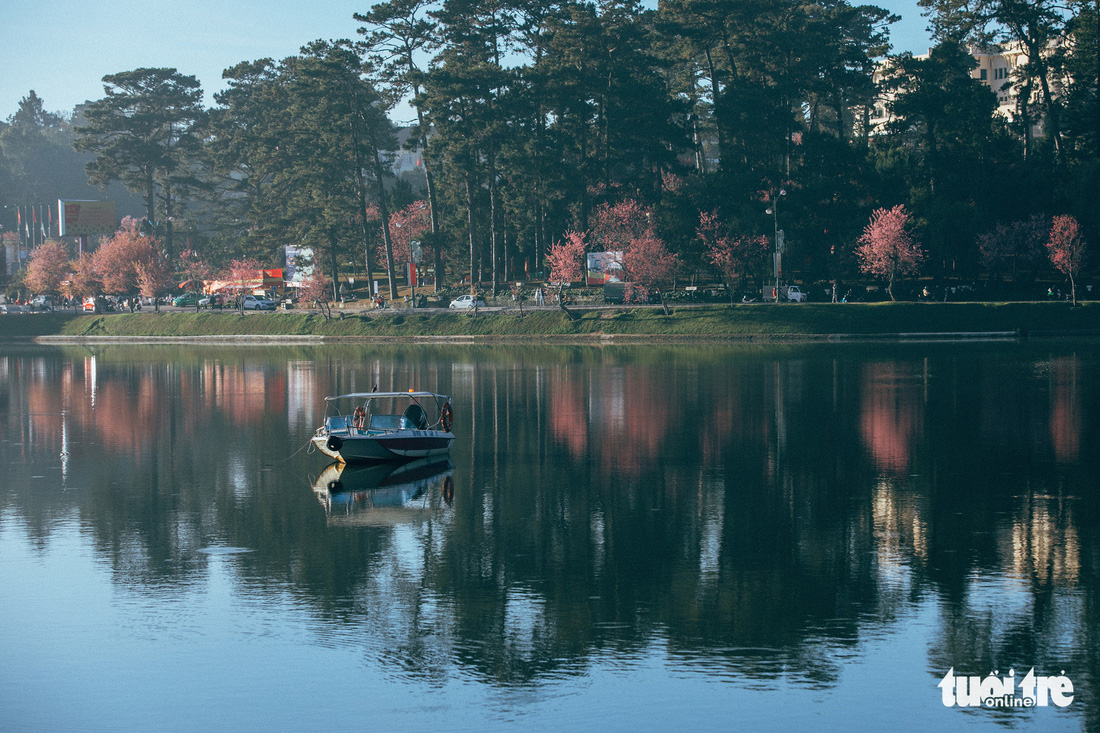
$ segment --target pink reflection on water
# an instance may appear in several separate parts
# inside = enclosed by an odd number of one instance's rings
[[[860,426],[862,437],[876,468],[884,472],[898,474],[907,472],[911,464],[912,445],[924,435],[924,395],[923,384],[916,376],[899,369],[899,365],[890,363],[870,363],[864,369],[860,414]]]
[[[1049,427],[1052,446],[1056,460],[1061,463],[1072,463],[1078,461],[1080,454],[1081,413],[1079,402],[1080,398],[1077,387],[1079,366],[1075,356],[1054,359],[1051,365],[1050,390],[1050,410]]]

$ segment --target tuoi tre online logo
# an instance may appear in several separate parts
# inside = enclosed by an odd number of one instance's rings
[[[1000,677],[997,670],[983,678],[976,676],[957,676],[952,667],[937,685],[941,689],[943,705],[949,707],[1046,707],[1051,703],[1059,707],[1065,707],[1073,702],[1074,690],[1072,682],[1062,669],[1061,674],[1053,676],[1036,676],[1033,668],[1017,683],[1014,670],[1010,669],[1007,676]]]

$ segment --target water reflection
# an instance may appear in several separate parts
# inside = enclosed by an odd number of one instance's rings
[[[453,465],[448,458],[426,458],[405,463],[389,462],[381,464],[351,465],[334,463],[325,468],[313,483],[313,489],[326,512],[330,526],[385,526],[402,522],[417,521],[453,502],[454,490]]]
[[[442,681],[459,672],[499,687],[581,674],[607,660],[645,660],[658,648],[674,668],[769,688],[782,680],[825,690],[843,687],[843,667],[864,656],[868,638],[905,629],[916,617],[934,616],[934,633],[921,641],[909,705],[924,706],[925,683],[950,669],[979,675],[1007,667],[1068,672],[1080,693],[1074,710],[1096,725],[1096,557],[1100,557],[1097,526],[1095,441],[1097,348],[969,344],[913,347],[683,348],[304,348],[275,351],[186,348],[12,349],[0,354],[0,438],[10,486],[0,497],[0,517],[18,516],[29,544],[45,552],[62,516],[78,513],[82,536],[113,569],[113,582],[157,594],[210,581],[214,547],[236,548],[237,581],[264,592],[291,590],[304,611],[326,623],[325,644],[362,643],[399,678]],[[417,387],[454,395],[457,437],[450,462],[403,466],[400,471],[335,468],[303,449],[323,414],[323,395],[372,389]],[[339,635],[349,624],[366,631],[351,642]]]

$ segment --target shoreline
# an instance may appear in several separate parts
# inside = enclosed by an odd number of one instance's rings
[[[70,344],[81,343],[130,344],[295,345],[347,343],[464,344],[509,343],[530,344],[760,343],[972,341],[1046,339],[1075,339],[1100,337],[1100,301],[1073,306],[1062,303],[967,303],[928,303],[677,306],[667,316],[660,307],[574,307],[568,315],[559,309],[486,309],[477,314],[412,310],[338,315],[330,320],[308,310],[240,315],[235,313],[183,312],[90,315],[57,313],[0,316],[0,343]]]
[[[550,335],[526,336],[468,335],[433,336],[429,335],[389,336],[264,335],[246,334],[229,335],[137,336],[48,335],[24,339],[0,339],[0,344],[9,343],[43,345],[118,344],[147,345],[200,345],[223,346],[243,345],[254,346],[349,344],[401,344],[458,345],[468,344],[541,345],[618,345],[728,343],[836,343],[883,342],[913,343],[928,342],[1000,342],[1056,339],[1068,340],[1100,337],[1100,331],[1048,331],[1028,333],[1017,331],[929,332],[803,334],[657,335],[616,334]]]

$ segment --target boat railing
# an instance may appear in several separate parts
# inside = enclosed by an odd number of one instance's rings
[[[392,431],[414,429],[425,429],[424,425],[418,421],[411,420],[405,415],[380,414],[371,416],[367,428],[370,430],[391,432]],[[361,433],[365,431],[356,428],[353,416],[349,415],[340,415],[325,417],[324,433]]]

